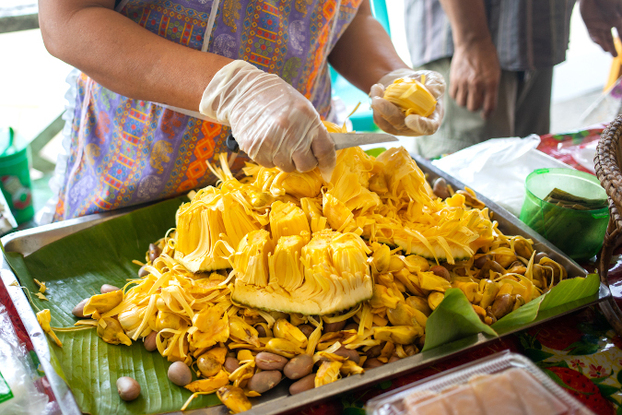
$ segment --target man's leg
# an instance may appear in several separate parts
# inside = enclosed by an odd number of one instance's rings
[[[540,135],[546,134],[550,132],[550,115],[551,99],[553,68],[548,68],[525,72],[524,80],[519,81],[518,86],[518,95],[516,105],[516,114],[515,127],[516,135],[523,137],[534,133]]]
[[[460,106],[446,93],[443,98],[445,113],[444,119],[438,131],[433,135],[429,136],[415,137],[414,141],[414,152],[428,158],[434,158],[444,154],[452,153],[461,149],[486,140],[490,138],[505,137],[514,135],[515,116],[514,112],[517,95],[517,72],[502,71],[499,87],[497,108],[487,120],[482,119],[481,111],[472,112]],[[447,84],[447,91],[449,91],[449,76],[451,59],[446,58],[429,63],[418,69],[434,70],[442,74]]]

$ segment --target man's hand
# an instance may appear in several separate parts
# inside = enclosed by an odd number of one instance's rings
[[[622,35],[622,0],[580,0],[580,11],[584,22],[586,26],[591,39],[614,57],[617,56],[612,34],[611,29],[615,27],[618,33],[618,36]]]
[[[497,106],[497,94],[501,71],[496,50],[490,38],[475,40],[454,45],[455,49],[450,68],[449,91],[450,97],[454,99],[458,105],[465,107],[471,111],[483,110],[482,117],[487,119]]]

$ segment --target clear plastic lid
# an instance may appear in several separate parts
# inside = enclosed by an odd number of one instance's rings
[[[428,415],[459,415],[463,414],[476,415],[567,415],[579,414],[583,415],[594,414],[566,392],[528,359],[520,355],[505,351],[450,370],[389,392],[374,398],[367,402],[366,409],[368,415]]]

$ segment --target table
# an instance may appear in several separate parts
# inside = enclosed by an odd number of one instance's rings
[[[495,341],[479,348],[420,370],[360,391],[344,394],[337,398],[315,406],[301,409],[300,413],[306,415],[365,414],[364,403],[373,397],[399,387],[425,378],[443,371],[497,352],[508,350],[525,355],[537,364],[557,383],[598,415],[622,414],[622,338],[614,332],[597,307],[590,307]],[[602,130],[597,129],[572,134],[542,137],[541,149],[553,156],[559,147],[555,143],[562,143],[571,140],[577,145],[596,139]],[[27,348],[32,349],[28,336],[11,302],[5,286],[0,280],[0,302],[6,306],[17,335]],[[611,268],[610,281],[613,293],[622,305],[622,249],[616,257],[617,261]],[[44,377],[38,380],[41,387],[53,399]],[[581,264],[590,271],[595,267],[593,263]],[[578,161],[567,158],[565,162],[572,165]]]

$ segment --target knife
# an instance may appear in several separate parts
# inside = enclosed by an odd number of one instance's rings
[[[332,139],[335,145],[336,150],[363,145],[390,142],[395,142],[399,141],[396,137],[385,133],[329,133],[329,135]],[[226,140],[226,145],[229,150],[233,152],[239,152],[239,146],[232,134],[229,134]]]

